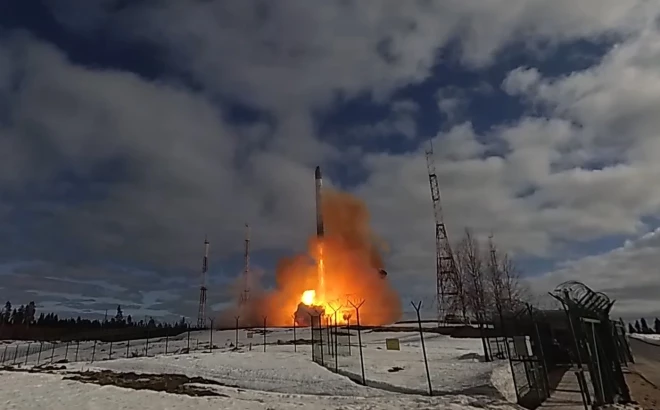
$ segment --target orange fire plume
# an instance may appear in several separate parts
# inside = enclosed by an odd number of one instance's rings
[[[291,326],[295,319],[299,325],[308,325],[310,320],[309,313],[322,312],[333,322],[336,313],[338,323],[355,322],[356,317],[354,308],[348,302],[365,300],[360,312],[361,325],[381,325],[393,323],[401,317],[401,302],[389,279],[382,274],[384,266],[381,253],[384,249],[384,243],[377,239],[370,228],[369,213],[364,202],[349,194],[325,189],[322,207],[325,226],[325,236],[321,241],[314,236],[310,239],[308,254],[285,258],[278,263],[276,274],[276,288],[253,299],[241,314],[241,323],[245,323],[243,318],[255,324],[261,323],[262,317],[267,315],[269,326]]]

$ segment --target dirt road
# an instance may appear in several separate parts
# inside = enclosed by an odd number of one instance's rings
[[[637,401],[644,409],[660,409],[660,342],[647,342],[638,340],[630,337],[628,340],[634,356],[635,364],[630,365],[630,369],[634,372],[626,374],[626,381],[629,387],[633,400]]]
[[[629,342],[635,361],[633,368],[640,373],[652,383],[656,386],[660,388],[660,342],[648,341],[641,341],[630,337]]]

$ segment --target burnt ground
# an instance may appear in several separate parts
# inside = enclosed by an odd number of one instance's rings
[[[137,390],[147,390],[199,397],[207,396],[222,397],[230,397],[217,391],[209,386],[239,387],[200,377],[190,377],[179,374],[139,374],[132,372],[115,372],[110,370],[94,371],[67,371],[64,366],[48,366],[28,368],[24,369],[8,366],[3,366],[0,370],[17,372],[63,374],[63,379],[104,386],[108,385]]]
[[[204,386],[205,385],[211,385],[224,386],[219,382],[199,377],[190,377],[178,374],[138,374],[131,372],[115,372],[108,370],[94,371],[80,372],[63,377],[66,380],[72,380],[86,383],[97,384],[102,386],[109,385],[137,390],[148,390],[199,397],[204,396],[211,396],[230,397],[226,395]]]

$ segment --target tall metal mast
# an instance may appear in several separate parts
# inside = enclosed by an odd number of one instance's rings
[[[430,140],[428,147],[425,151],[435,222],[436,246],[436,303],[438,324],[440,325],[446,321],[447,315],[454,313],[457,307],[458,297],[458,293],[456,283],[458,276],[458,272],[453,254],[448,237],[444,220],[439,187],[435,168],[433,144]]]
[[[249,283],[250,259],[250,229],[248,224],[245,224],[246,233],[245,234],[244,260],[243,282],[243,290],[240,297],[239,304],[243,305],[248,302],[250,296]]]
[[[208,268],[208,259],[209,241],[205,236],[204,247],[204,253],[202,267],[201,278],[200,293],[198,314],[197,323],[197,328],[204,328],[206,324],[206,305],[207,299],[206,276]]]

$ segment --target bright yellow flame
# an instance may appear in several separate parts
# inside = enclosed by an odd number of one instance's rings
[[[314,303],[316,295],[316,291],[314,290],[307,290],[302,294],[301,301],[302,303],[308,306],[312,306]]]

